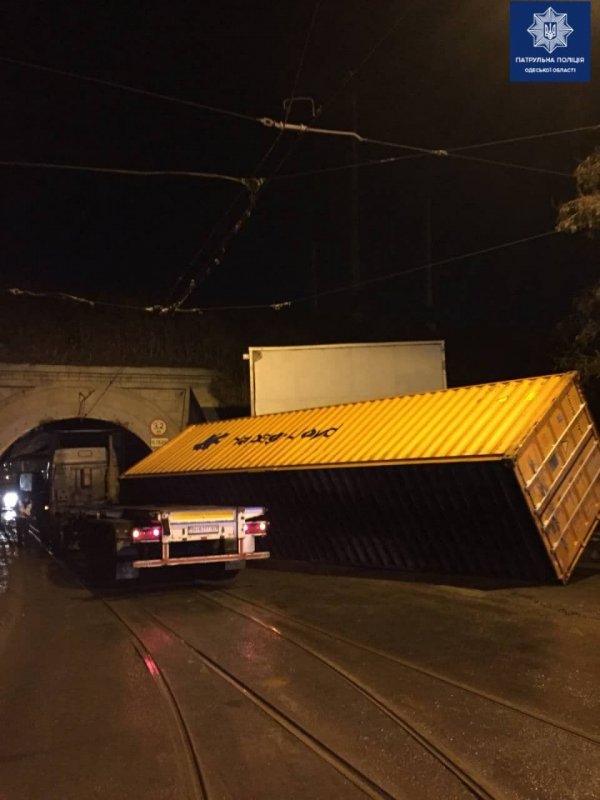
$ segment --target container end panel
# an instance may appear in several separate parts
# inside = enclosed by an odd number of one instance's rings
[[[538,425],[533,429],[516,457],[516,472],[533,516],[558,577],[564,580],[569,576],[595,529],[600,511],[600,443],[588,408],[573,379],[568,386],[554,402]]]

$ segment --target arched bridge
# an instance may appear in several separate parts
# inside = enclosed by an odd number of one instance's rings
[[[209,388],[214,374],[211,370],[188,368],[125,367],[9,364],[0,364],[0,455],[18,439],[37,427],[46,423],[73,418],[102,420],[114,423],[130,431],[150,448],[155,449],[180,432],[189,422],[215,419],[217,403]]]

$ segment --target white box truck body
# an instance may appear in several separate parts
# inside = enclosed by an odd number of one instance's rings
[[[250,347],[248,354],[244,356],[249,362],[251,405],[251,415],[258,415],[384,398],[393,396],[426,392],[447,388],[443,341],[417,341],[276,347]]]

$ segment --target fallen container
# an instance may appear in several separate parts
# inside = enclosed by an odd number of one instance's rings
[[[600,518],[600,448],[598,436],[574,372],[340,405],[194,425],[126,471],[120,489],[125,502],[141,503],[159,495],[164,502],[267,505],[271,522],[270,549],[272,557],[343,565],[449,574],[465,574],[529,580],[568,580]]]

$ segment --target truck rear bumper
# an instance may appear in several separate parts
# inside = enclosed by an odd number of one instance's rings
[[[223,554],[207,556],[195,556],[173,557],[168,556],[158,559],[134,560],[131,567],[138,568],[149,568],[169,566],[178,566],[188,564],[198,564],[221,563],[267,559],[271,556],[269,552],[254,552],[252,553],[243,553]]]

